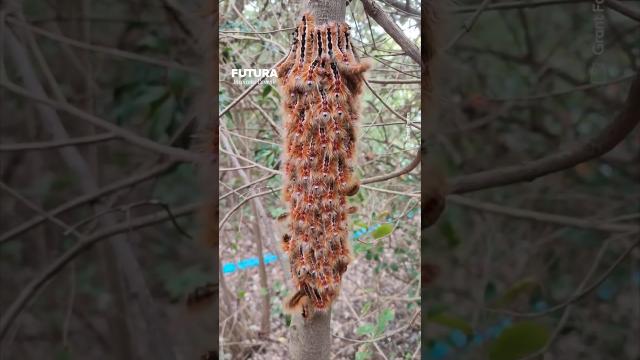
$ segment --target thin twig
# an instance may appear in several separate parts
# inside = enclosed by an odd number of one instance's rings
[[[540,222],[551,223],[563,226],[568,226],[585,229],[609,232],[632,232],[640,230],[639,226],[628,224],[620,224],[603,222],[599,222],[592,219],[584,219],[561,215],[540,212],[498,205],[479,201],[457,195],[449,195],[446,199],[452,203],[460,205],[478,210],[490,212],[512,217]]]
[[[96,45],[88,44],[57,34],[52,33],[43,29],[34,26],[27,23],[11,17],[7,17],[6,21],[14,25],[26,28],[35,33],[46,37],[50,39],[58,41],[80,48],[87,50],[94,51],[114,56],[136,61],[179,70],[194,74],[201,74],[201,71],[184,65],[169,61],[140,55],[117,49]]]
[[[83,238],[66,251],[63,255],[59,257],[25,286],[17,298],[9,307],[5,309],[3,317],[0,320],[0,342],[6,335],[8,330],[15,319],[28,303],[49,280],[75,258],[92,247],[100,241],[121,233],[163,222],[170,219],[172,216],[165,211],[161,211],[150,215],[140,217],[133,220],[129,223],[119,224],[105,228],[90,236]],[[178,217],[189,215],[200,208],[202,204],[196,203],[183,206],[176,209],[172,215]]]
[[[366,85],[369,89],[380,102],[397,117],[402,120],[409,126],[411,126],[417,129],[421,129],[421,127],[417,125],[412,121],[411,121],[399,114],[388,105],[378,94],[371,86],[366,79],[364,81]]]
[[[640,245],[640,236],[638,239],[632,243],[596,281],[582,291],[570,297],[570,298],[559,304],[539,312],[519,312],[501,309],[494,309],[490,308],[486,311],[503,314],[516,317],[527,318],[534,318],[544,316],[550,314],[566,307],[569,305],[579,301],[594,290],[604,282],[609,276],[636,247]],[[633,234],[637,234],[637,232],[630,232],[623,235],[624,236],[628,236]]]
[[[413,80],[393,79],[367,79],[368,83],[373,83],[386,85],[387,84],[420,84],[422,80]]]
[[[271,189],[271,190],[258,193],[254,194],[243,199],[230,210],[225,215],[221,220],[219,223],[218,228],[221,229],[222,227],[228,220],[232,214],[248,201],[254,198],[262,196],[271,194],[276,192],[282,190],[282,188],[279,188],[275,189]]]
[[[636,9],[627,6],[618,0],[606,0],[605,3],[606,6],[625,16],[638,22],[640,22],[640,12]]]
[[[269,34],[286,31],[294,30],[296,28],[294,27],[286,27],[288,28],[284,28],[267,31],[245,31],[225,30],[218,31],[222,34],[231,34],[235,33],[244,34],[257,34],[255,35],[262,34]]]
[[[219,200],[222,200],[227,197],[245,188],[250,187],[254,185],[267,180],[275,176],[275,174],[269,174],[271,175],[266,175],[266,176],[251,182],[251,183],[246,184],[241,186],[226,193],[219,198]]]
[[[410,58],[414,60],[417,64],[421,64],[421,56],[418,47],[410,40],[406,36],[402,30],[396,25],[391,17],[381,9],[378,6],[373,0],[362,0],[363,6],[366,14],[375,20],[387,33],[390,37],[394,39],[399,46],[405,51]]]
[[[522,1],[501,2],[486,7],[485,11],[508,10],[512,10],[528,8],[533,8],[545,6],[568,4],[586,2],[593,2],[593,0],[524,0]],[[462,6],[452,10],[453,13],[472,13],[477,11],[478,6],[474,5]]]
[[[447,45],[444,49],[446,50],[449,49],[467,33],[471,30],[473,26],[477,21],[480,15],[482,14],[489,4],[491,0],[484,0],[481,5],[477,8],[472,16],[463,24],[463,28]]]
[[[250,163],[259,168],[269,172],[276,175],[280,175],[283,173],[282,172],[267,167],[254,161],[243,156],[226,150],[221,148],[218,148],[221,152]]]
[[[175,162],[170,162],[161,164],[148,170],[99,189],[95,191],[68,201],[47,212],[41,216],[35,217],[11,229],[0,236],[0,245],[9,241],[40,224],[51,217],[53,217],[104,196],[124,188],[129,187],[156,177],[168,171],[178,164]]]
[[[236,105],[253,90],[268,77],[265,75],[261,77],[261,78],[248,88],[235,99],[223,110],[219,113],[219,119],[223,116],[228,112]],[[283,58],[280,62],[272,67],[271,67],[267,73],[267,74],[270,73],[277,65],[285,59]]]
[[[69,113],[89,122],[94,125],[110,132],[122,139],[130,143],[154,152],[169,156],[171,158],[179,160],[198,163],[203,161],[203,157],[189,151],[179,148],[163,145],[138,135],[113,124],[94,115],[86,112],[69,104],[56,101],[43,97],[38,96],[18,86],[8,82],[0,81],[1,86],[20,96],[48,105],[53,108]]]
[[[0,145],[0,152],[26,151],[29,150],[43,150],[56,148],[69,146],[73,146],[87,144],[92,144],[111,140],[117,137],[111,133],[106,133],[104,134],[93,135],[66,139],[64,140],[58,140],[42,142],[38,142],[13,144]]]
[[[571,315],[571,311],[575,304],[569,304],[565,309],[553,332],[544,346],[537,351],[523,358],[522,360],[532,360],[545,353],[549,348],[558,336]],[[574,293],[573,295],[577,295],[582,292],[597,269],[610,243],[620,237],[618,236],[613,236],[605,241],[601,247],[592,265]]]
[[[83,236],[83,235],[59,219],[46,212],[41,209],[31,201],[25,198],[12,188],[3,182],[0,181],[0,187],[5,191],[31,209],[45,217],[53,223],[61,227],[79,237]]]
[[[390,179],[404,175],[410,172],[414,169],[420,164],[421,160],[421,153],[419,150],[416,155],[410,163],[405,167],[396,171],[386,174],[372,177],[364,179],[361,183],[366,184],[377,182],[385,181]]]
[[[590,139],[583,143],[552,155],[520,165],[509,166],[462,176],[453,179],[448,193],[459,194],[526,181],[531,181],[539,177],[573,167],[578,164],[598,157],[608,152],[625,139],[637,125],[640,120],[640,102],[636,100],[640,97],[640,76],[637,73],[629,91],[624,109],[613,121],[600,132]]]
[[[380,341],[395,335],[403,331],[412,326],[418,316],[421,312],[420,308],[414,312],[414,313],[409,323],[387,333],[375,338],[364,340],[360,340],[342,337],[334,334],[333,336],[340,339],[356,343],[370,343]]]
[[[569,89],[552,92],[548,93],[540,94],[536,94],[527,96],[506,98],[490,98],[489,101],[502,102],[520,102],[538,100],[548,98],[556,98],[554,97],[570,94],[579,91],[583,91],[598,88],[631,80],[637,75],[635,73],[630,75],[624,76],[606,82],[590,83],[577,86]]]

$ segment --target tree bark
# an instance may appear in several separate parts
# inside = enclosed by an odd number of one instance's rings
[[[344,22],[346,11],[346,0],[304,0],[302,9],[302,13],[309,12],[315,16],[317,26],[329,22]]]
[[[397,25],[395,23],[391,17],[386,13],[372,0],[362,0],[363,6],[366,13],[368,15],[376,21],[387,33],[406,53],[406,54],[418,64],[422,64],[420,51],[416,45],[404,35],[403,30]]]
[[[256,239],[257,251],[259,262],[259,276],[260,286],[264,292],[262,295],[263,300],[262,309],[260,331],[259,337],[268,338],[270,333],[270,328],[271,314],[270,312],[271,306],[268,279],[264,258],[263,241],[260,220],[260,216],[256,204],[259,200],[255,198],[252,203],[252,206],[255,217],[254,230],[254,235]]]
[[[310,359],[317,360],[330,360],[330,355],[331,337],[330,330],[331,308],[326,311],[317,311],[311,318],[305,319],[299,314],[293,315],[290,329],[289,344],[289,355],[292,360],[306,360]]]

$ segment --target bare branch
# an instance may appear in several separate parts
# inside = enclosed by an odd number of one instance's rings
[[[362,0],[365,12],[379,24],[396,42],[407,54],[412,59],[418,64],[421,64],[421,55],[418,47],[404,35],[403,31],[394,23],[393,19],[375,4],[373,0]]]
[[[406,324],[396,329],[390,331],[384,334],[377,337],[365,340],[361,340],[342,337],[334,334],[333,336],[344,340],[356,343],[363,343],[361,344],[370,343],[374,343],[385,339],[393,336],[404,331],[412,326],[417,318],[421,312],[420,308],[414,312],[414,313],[410,321]]]
[[[542,311],[536,312],[516,312],[507,310],[495,309],[486,309],[491,312],[504,314],[516,317],[529,318],[533,318],[547,315],[564,308],[571,304],[579,301],[594,290],[606,280],[610,275],[634,249],[640,245],[640,237],[638,237],[614,262],[595,282],[581,292],[574,295],[565,301],[559,304]],[[631,235],[635,233],[629,233],[626,235]]]
[[[388,174],[367,178],[361,181],[362,184],[367,184],[376,182],[385,181],[397,177],[401,176],[410,172],[414,169],[420,164],[421,160],[421,152],[419,151],[409,165],[403,168]]]
[[[62,42],[73,46],[87,50],[94,51],[131,60],[179,70],[194,74],[201,74],[201,71],[184,65],[169,61],[157,59],[158,58],[144,56],[121,50],[97,45],[88,44],[57,34],[52,33],[43,29],[34,26],[27,23],[11,17],[7,17],[6,21],[14,25],[21,27],[26,28],[35,33],[56,41]]]
[[[160,144],[131,132],[98,117],[92,114],[86,112],[69,104],[56,101],[36,95],[18,86],[8,82],[0,81],[0,85],[14,93],[32,100],[46,104],[53,108],[67,112],[91,123],[96,126],[111,132],[115,135],[132,144],[170,157],[178,160],[198,163],[203,161],[202,157],[192,152],[179,148],[172,147]]]
[[[159,165],[148,170],[99,189],[94,192],[87,194],[71,200],[47,212],[47,214],[42,216],[37,216],[6,232],[0,236],[0,245],[5,243],[20,235],[45,221],[50,216],[56,216],[62,213],[77,207],[121,189],[137,184],[155,177],[172,169],[178,163],[174,162],[170,162]]]
[[[1,188],[10,194],[10,195],[18,200],[34,211],[39,213],[46,218],[57,225],[61,227],[67,231],[79,237],[84,236],[79,233],[73,228],[54,216],[46,212],[41,209],[35,204],[21,195],[16,191],[3,182],[0,181],[0,188]]]
[[[487,6],[486,10],[488,11],[520,9],[527,8],[533,8],[545,6],[579,3],[594,2],[591,0],[526,0],[522,1],[502,2]],[[478,7],[474,5],[462,6],[451,11],[454,13],[472,13],[476,11]]]
[[[480,6],[476,10],[470,18],[463,24],[463,28],[448,44],[445,48],[446,49],[450,48],[467,33],[470,31],[479,18],[481,14],[482,14],[489,4],[491,0],[484,0]]]
[[[561,90],[547,93],[540,94],[536,94],[525,96],[520,97],[502,98],[491,98],[490,101],[503,102],[522,102],[531,101],[571,94],[578,91],[584,91],[620,83],[630,80],[634,78],[635,74],[623,76],[609,81],[604,82],[592,83],[588,83],[581,85],[576,86],[565,90]]]
[[[549,156],[520,165],[509,166],[454,178],[451,183],[449,193],[459,194],[526,181],[531,181],[539,177],[570,168],[581,163],[598,157],[608,152],[623,140],[636,126],[640,120],[640,102],[636,100],[640,98],[640,75],[637,74],[628,94],[625,106],[622,112],[606,127],[601,132],[584,143]]]
[[[606,6],[627,17],[636,21],[640,22],[640,11],[627,6],[618,0],[606,0],[605,3]]]
[[[397,117],[402,120],[408,125],[413,127],[420,130],[420,126],[416,125],[411,121],[399,114],[388,105],[380,96],[371,86],[366,79],[364,81],[367,87],[382,104]]]
[[[223,31],[219,31],[219,33],[224,34],[235,34],[233,33],[240,34],[249,34],[247,35],[254,34],[256,35],[261,34],[269,34],[286,31],[294,30],[296,28],[294,27],[288,27],[286,28],[278,29],[267,31],[252,31],[254,32],[248,31],[228,31],[230,30]]]
[[[265,79],[266,79],[266,75],[262,77],[252,85],[248,88],[241,94],[235,99],[224,109],[219,113],[219,117],[221,117],[227,113],[245,97],[253,90]],[[271,71],[275,66],[268,70]]]
[[[43,142],[38,142],[14,144],[0,145],[0,152],[26,151],[27,150],[43,150],[61,147],[72,146],[86,144],[90,144],[112,140],[117,137],[113,134],[109,133],[93,135],[83,137],[79,137],[62,140],[58,140]]]
[[[79,241],[58,258],[30,282],[26,286],[20,293],[17,299],[4,311],[4,315],[0,320],[0,341],[6,336],[7,331],[18,315],[28,303],[46,283],[70,262],[78,256],[92,247],[97,243],[112,236],[159,223],[169,220],[173,217],[180,217],[188,215],[196,211],[200,208],[201,204],[197,203],[183,206],[176,209],[170,214],[164,210],[150,215],[140,217],[130,221],[105,228]]]
[[[381,0],[394,8],[410,15],[420,17],[421,15],[420,11],[411,7],[408,2],[404,3],[398,0]]]
[[[609,232],[623,232],[623,233],[640,231],[640,227],[628,224],[620,224],[598,221],[591,219],[585,219],[555,214],[551,214],[505,206],[479,201],[461,196],[457,195],[449,195],[446,199],[452,203],[460,205],[474,209],[522,219],[548,223],[564,226],[568,226],[585,229]]]
[[[238,154],[219,148],[219,152],[220,151],[231,156],[235,158],[238,158],[255,166],[266,171],[271,173],[275,175],[280,175],[283,173],[282,172],[267,167],[250,159]]]
[[[398,80],[390,79],[369,79],[367,80],[369,83],[384,84],[382,85],[391,84],[420,84],[422,80],[406,80],[396,79]]]

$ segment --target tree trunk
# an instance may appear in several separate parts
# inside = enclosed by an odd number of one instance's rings
[[[309,318],[305,319],[299,313],[292,316],[289,339],[289,355],[291,360],[329,360],[331,353],[331,334],[330,330],[331,310],[330,308],[325,311],[317,311]],[[309,12],[314,15],[317,26],[318,25],[329,22],[344,22],[346,11],[346,0],[303,0],[302,13]]]
[[[302,9],[302,13],[309,12],[315,16],[317,26],[318,25],[329,22],[344,22],[346,11],[346,0],[304,0]]]
[[[305,319],[299,314],[293,315],[290,329],[289,344],[289,351],[290,359],[295,360],[303,360],[307,359],[320,360],[329,360],[331,352],[330,350],[331,340],[330,328],[331,310],[330,308],[326,311],[317,311],[311,318]]]
[[[270,298],[268,279],[264,260],[263,241],[260,220],[260,216],[256,205],[257,199],[252,200],[252,206],[255,217],[254,230],[257,249],[257,253],[259,261],[259,278],[261,290],[265,292],[261,295],[263,299],[261,318],[260,332],[259,337],[268,338],[270,333],[270,327],[271,315],[270,311],[271,307]]]

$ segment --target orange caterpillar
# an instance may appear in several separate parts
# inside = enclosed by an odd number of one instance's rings
[[[341,278],[351,260],[351,254],[348,237],[347,214],[355,212],[355,208],[347,206],[346,197],[356,194],[360,186],[352,174],[356,147],[356,126],[359,115],[358,97],[362,91],[363,73],[369,68],[368,64],[360,63],[353,52],[349,37],[349,27],[346,23],[315,25],[313,16],[305,13],[293,34],[293,41],[289,53],[276,68],[283,99],[284,125],[285,129],[283,166],[285,177],[283,196],[288,206],[289,222],[282,240],[283,249],[289,256],[292,275],[297,291],[285,301],[285,311],[301,311],[306,318],[314,309],[328,309],[339,293]]]

